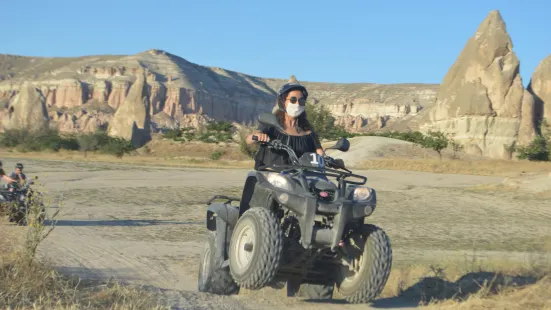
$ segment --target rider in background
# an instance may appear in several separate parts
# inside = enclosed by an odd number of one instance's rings
[[[17,163],[15,167],[15,171],[11,173],[9,177],[16,181],[18,181],[22,186],[26,181],[27,179],[25,174],[23,172],[23,168],[24,168],[23,164],[19,163]]]
[[[269,142],[270,140],[277,139],[283,143],[291,147],[299,158],[305,153],[309,152],[321,155],[324,153],[318,136],[313,129],[307,118],[305,111],[305,107],[308,94],[306,88],[297,82],[293,75],[290,80],[280,88],[276,101],[276,105],[272,111],[277,117],[281,126],[284,128],[284,133],[274,127],[267,127],[261,124],[257,131],[247,136],[246,144],[252,144],[256,142],[252,138],[253,134],[257,136],[259,142]],[[255,170],[264,165],[283,165],[290,164],[288,154],[284,151],[271,149],[264,145],[261,145],[255,157]]]
[[[2,162],[0,159],[0,178],[5,181],[5,182],[9,184],[10,183],[16,182],[17,181],[13,179],[5,174],[5,172],[2,167]]]

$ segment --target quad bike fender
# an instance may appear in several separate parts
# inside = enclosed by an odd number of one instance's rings
[[[220,219],[224,222],[228,224],[232,227],[236,225],[239,215],[239,209],[229,204],[221,203],[212,203],[207,209],[207,218],[206,222],[207,228],[211,231],[216,231],[217,229],[218,219]]]
[[[207,228],[212,231],[216,231],[216,253],[214,253],[214,262],[216,268],[223,268],[227,263],[228,252],[227,249],[231,235],[232,229],[236,224],[239,214],[239,209],[228,204],[216,203],[210,205],[207,210]]]

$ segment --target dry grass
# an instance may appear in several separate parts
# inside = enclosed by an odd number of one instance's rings
[[[114,163],[132,165],[137,165],[179,167],[208,168],[251,168],[254,163],[250,160],[230,160],[222,158],[218,160],[213,160],[206,156],[202,157],[198,156],[194,157],[188,156],[164,156],[144,155],[126,156],[120,159],[110,155],[90,153],[85,158],[81,152],[71,151],[62,151],[54,153],[36,152],[28,152],[24,153],[0,151],[0,158],[18,158],[48,160],[68,160],[82,162],[91,162]]]
[[[551,172],[551,162],[510,161],[502,160],[474,160],[470,161],[464,160],[445,160],[431,159],[415,160],[399,158],[390,158],[386,159],[369,160],[362,162],[354,168],[361,169],[378,170],[376,169],[387,170],[404,170],[456,174],[482,175],[489,176],[517,176],[524,173],[547,173]]]
[[[508,288],[494,295],[489,295],[487,289],[482,290],[478,293],[470,296],[467,300],[460,302],[452,300],[428,305],[427,309],[439,309],[444,310],[449,309],[460,310],[505,309],[515,310],[536,309],[551,309],[551,278],[547,277],[534,284],[520,289]]]
[[[26,227],[17,227],[4,225],[0,226],[0,231],[3,237],[0,243],[0,308],[13,309],[161,309],[154,293],[139,288],[119,285],[115,282],[101,283],[97,281],[84,281],[80,279],[59,274],[47,263],[37,260],[36,255],[38,247],[41,243],[55,228],[55,218],[61,209],[61,204],[55,213],[46,219],[49,225],[34,225]],[[33,203],[27,219],[35,218],[37,208]]]
[[[474,259],[461,262],[449,262],[434,264],[403,266],[392,271],[381,297],[386,298],[399,298],[411,304],[427,305],[429,309],[551,309],[551,262],[543,258],[537,258],[522,264],[496,260],[481,262]]]

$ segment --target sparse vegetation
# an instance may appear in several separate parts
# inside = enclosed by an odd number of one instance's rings
[[[551,284],[549,276],[551,270],[548,262],[542,260],[528,263],[516,263],[495,260],[489,261],[480,261],[474,255],[463,261],[447,261],[443,262],[401,266],[393,270],[381,297],[400,297],[422,305],[428,305],[432,308],[440,309],[444,306],[454,309],[460,308],[469,309],[494,309],[498,308],[525,309],[543,309],[550,304],[551,290],[544,288]],[[527,295],[532,297],[527,299]]]
[[[61,150],[79,150],[84,152],[85,158],[89,152],[97,151],[102,153],[114,155],[119,158],[135,150],[130,142],[121,138],[108,136],[106,132],[102,130],[92,133],[85,133],[76,135],[68,134],[61,134],[54,130],[32,133],[25,130],[8,130],[0,135],[0,147],[13,148],[18,151],[23,152],[31,152],[52,151],[57,152]]]
[[[190,127],[167,130],[164,134],[164,138],[182,142],[195,141],[200,141],[210,143],[230,142],[236,129],[231,122],[225,121],[211,121],[206,125],[199,128],[188,128]]]
[[[0,135],[0,146],[7,148],[14,148],[20,152],[39,151],[59,151],[60,149],[75,150],[79,148],[78,143],[73,135],[61,135],[55,130],[49,130],[38,132],[34,132],[32,133],[27,130],[17,130],[14,129],[6,131]]]
[[[453,153],[452,157],[453,159],[457,159],[459,158],[457,154],[457,153],[461,152],[464,148],[464,146],[459,143],[452,138],[450,138],[449,141],[449,143],[452,148]]]
[[[222,151],[216,151],[212,153],[210,157],[213,160],[219,160],[224,154],[224,152]]]
[[[513,151],[517,151],[517,159],[526,159],[532,161],[551,161],[551,128],[547,120],[548,119],[543,119],[538,125],[538,134],[531,143],[526,146],[521,146],[513,147]]]
[[[150,309],[161,309],[153,293],[138,288],[122,286],[115,282],[100,283],[96,281],[87,281],[61,274],[44,262],[37,260],[36,255],[38,247],[49,235],[55,228],[57,222],[56,218],[61,209],[63,200],[59,199],[58,207],[54,214],[47,216],[48,226],[38,224],[29,226],[25,237],[17,235],[6,238],[0,242],[0,308],[7,309],[101,309],[133,309],[137,308]],[[30,211],[26,216],[28,222],[36,222],[43,200],[30,200]],[[23,244],[15,244],[18,240]]]

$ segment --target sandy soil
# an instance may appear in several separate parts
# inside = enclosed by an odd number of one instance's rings
[[[63,197],[62,211],[56,229],[41,247],[40,254],[62,271],[88,278],[105,279],[110,277],[125,282],[145,285],[157,290],[171,303],[182,309],[273,309],[282,307],[308,309],[367,309],[367,305],[348,305],[339,300],[328,303],[318,303],[285,297],[285,290],[265,289],[253,292],[245,291],[237,296],[225,297],[197,293],[197,270],[206,230],[204,226],[205,206],[203,202],[213,194],[222,193],[237,195],[246,175],[247,170],[138,167],[114,164],[24,160],[28,176],[38,175],[52,197]],[[384,228],[392,240],[395,266],[426,261],[440,261],[470,257],[475,253],[479,259],[498,257],[521,261],[528,259],[539,246],[539,241],[551,239],[551,210],[547,199],[521,190],[511,191],[499,189],[504,178],[395,171],[360,171],[369,178],[368,183],[378,191],[379,204],[370,221]],[[412,306],[397,298],[376,300],[372,308]],[[17,161],[4,158],[4,167],[11,167]]]
[[[420,145],[407,141],[384,137],[372,136],[361,136],[348,139],[350,143],[350,150],[345,153],[335,150],[328,150],[327,154],[335,158],[342,158],[348,166],[356,167],[366,160],[373,160],[387,158],[420,159],[439,158],[438,153],[431,149],[422,148]],[[482,159],[481,157],[470,155],[458,151],[455,155],[463,159]],[[444,149],[442,153],[443,158],[452,158],[454,154],[451,149]],[[336,142],[325,142],[324,147],[332,146]]]

